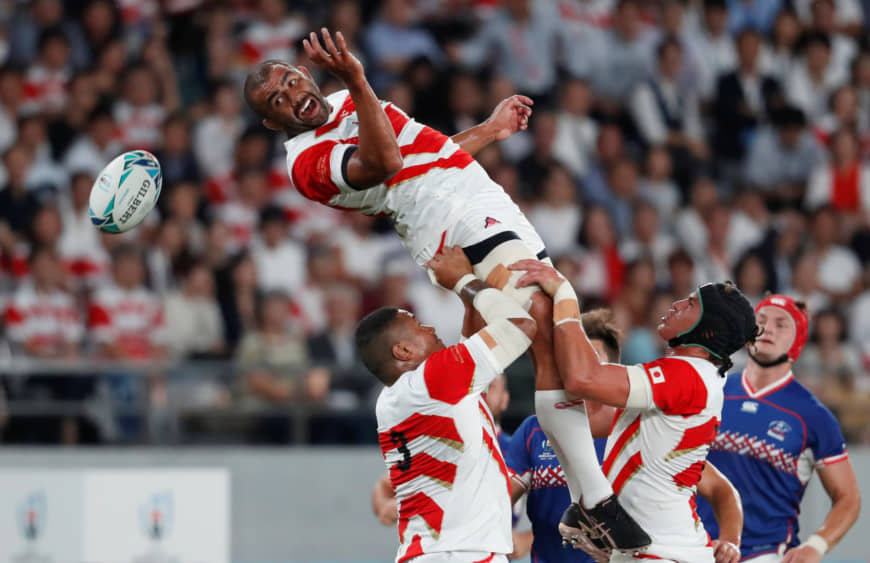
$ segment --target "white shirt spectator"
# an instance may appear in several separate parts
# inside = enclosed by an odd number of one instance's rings
[[[834,0],[835,17],[837,24],[859,24],[863,22],[863,10],[859,0]],[[802,23],[807,24],[812,23],[812,2],[815,0],[792,0],[792,3]]]
[[[227,226],[230,232],[230,240],[228,244],[228,248],[231,253],[248,247],[252,239],[259,219],[258,210],[237,201],[230,201],[219,206],[216,213],[217,218]]]
[[[663,103],[667,106],[669,113],[681,116],[682,122],[682,131],[687,137],[699,140],[703,139],[703,130],[697,96],[689,92],[682,91],[677,83],[656,79],[654,83],[643,83],[632,94],[630,102],[630,109],[633,117],[646,141],[651,144],[663,144],[667,139],[669,130],[666,122],[666,118],[657,100],[654,87],[661,93]]]
[[[255,21],[247,29],[241,43],[241,50],[246,62],[253,64],[270,59],[282,60],[292,64],[296,61],[297,52],[295,46],[298,40],[302,38],[307,30],[305,22],[301,19],[289,17],[274,25],[265,21]]]
[[[124,150],[123,145],[117,140],[110,141],[105,147],[101,148],[96,145],[90,136],[82,135],[72,145],[65,154],[63,160],[63,167],[71,174],[84,171],[96,177],[104,167]]]
[[[827,251],[819,255],[819,262],[818,266],[820,287],[824,290],[831,293],[844,293],[852,289],[862,272],[861,265],[854,253],[848,248],[838,245],[832,245]]]
[[[867,290],[858,296],[847,310],[850,314],[849,334],[852,342],[866,354],[870,354],[870,290]]]
[[[368,285],[375,285],[383,274],[384,259],[391,250],[401,249],[401,245],[397,246],[395,237],[373,235],[361,236],[352,229],[347,227],[342,227],[337,230],[332,238],[332,244],[338,247],[341,251],[344,270],[350,275],[361,279]]]
[[[435,328],[437,333],[448,346],[459,342],[460,338],[464,313],[464,307],[461,300],[452,292],[439,288],[427,281],[421,281],[412,285],[408,294],[410,305],[414,308],[414,313],[421,323]]]
[[[306,278],[306,251],[302,245],[288,238],[276,246],[271,248],[265,245],[262,241],[256,240],[252,245],[252,256],[256,265],[257,272],[258,286],[263,292],[280,291],[292,296],[304,286]]]
[[[166,114],[165,109],[159,104],[153,103],[143,107],[135,107],[125,101],[120,101],[115,104],[113,115],[121,136],[121,141],[126,149],[139,149],[154,150],[162,144],[162,132],[161,127]]]
[[[208,177],[216,176],[228,173],[232,168],[235,145],[245,126],[244,119],[240,116],[236,116],[231,120],[225,120],[218,116],[209,116],[200,121],[194,131],[193,140],[193,150],[201,170],[205,171]]]
[[[807,117],[807,122],[813,122],[827,113],[830,94],[848,79],[848,75],[833,64],[829,64],[822,82],[818,84],[811,79],[805,63],[801,60],[790,72],[786,79],[785,95],[788,101],[802,110]]]
[[[67,272],[76,283],[88,287],[94,287],[106,279],[109,272],[110,259],[100,241],[99,231],[95,228],[89,216],[86,208],[77,212],[68,205],[61,207],[61,214],[63,225],[63,229],[58,245],[58,249],[63,259]]]
[[[577,247],[577,236],[580,229],[582,218],[582,211],[580,206],[576,204],[566,204],[554,207],[544,202],[537,202],[527,213],[528,218],[544,242],[549,255],[554,257],[569,253]]]
[[[719,76],[736,68],[737,62],[737,57],[734,39],[726,31],[718,36],[713,36],[706,30],[702,29],[688,36],[687,43],[697,59],[698,64],[694,65],[698,75],[697,89],[701,99],[708,100],[714,96]]]
[[[596,122],[587,116],[580,116],[565,112],[560,112],[557,117],[556,133],[553,145],[553,158],[568,168],[575,177],[584,177],[588,170],[590,160],[595,157],[598,132],[598,126]]]
[[[180,292],[174,292],[167,297],[165,303],[166,325],[166,334],[170,352],[177,356],[182,357],[190,353],[213,351],[223,342],[223,325],[220,310],[215,300],[202,297],[189,297]]]

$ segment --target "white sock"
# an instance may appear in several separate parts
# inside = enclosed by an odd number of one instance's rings
[[[548,438],[557,456],[565,474],[572,501],[576,501],[582,497],[583,505],[587,508],[592,508],[601,501],[613,494],[612,487],[601,470],[595,450],[585,405],[581,404],[564,408],[565,404],[573,400],[562,390],[536,390],[535,395],[535,408],[540,426]],[[563,408],[556,408],[556,404],[562,404]]]

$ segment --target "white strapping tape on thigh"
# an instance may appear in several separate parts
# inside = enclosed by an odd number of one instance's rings
[[[473,266],[475,275],[484,280],[490,286],[501,290],[523,306],[526,311],[531,307],[531,296],[541,289],[536,285],[523,288],[516,288],[516,282],[525,272],[508,270],[506,267],[522,259],[538,259],[524,242],[518,239],[512,239],[497,246],[480,262]]]

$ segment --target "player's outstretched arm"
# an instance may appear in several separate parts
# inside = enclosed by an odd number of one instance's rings
[[[711,504],[720,530],[719,537],[713,541],[713,545],[716,563],[736,563],[740,561],[741,554],[739,549],[743,524],[743,517],[742,504],[739,493],[730,481],[708,461],[703,471],[696,491]]]
[[[321,31],[325,48],[321,44],[316,32],[311,32],[308,39],[303,40],[303,47],[312,62],[326,69],[342,80],[347,86],[355,106],[359,121],[359,136],[358,149],[350,156],[347,166],[347,178],[353,186],[362,189],[378,185],[401,170],[403,161],[392,125],[367,80],[361,63],[350,51],[342,34],[338,32],[334,41],[329,31],[324,27]]]
[[[440,285],[453,289],[463,300],[466,304],[471,304],[480,314],[486,324],[478,333],[489,348],[498,366],[498,370],[502,371],[526,351],[534,338],[537,328],[535,321],[520,305],[500,291],[489,287],[484,282],[473,275],[471,265],[462,248],[456,247],[444,247],[440,253],[427,263],[427,267],[431,269]]]
[[[823,466],[818,472],[821,482],[832,502],[832,507],[820,528],[799,546],[786,552],[783,563],[818,563],[830,548],[837,544],[854,524],[859,515],[861,502],[859,489],[851,461],[847,458],[834,464]]]
[[[626,365],[602,363],[582,328],[578,300],[570,284],[552,267],[538,260],[520,260],[508,269],[527,272],[517,281],[517,288],[537,284],[553,299],[554,344],[556,363],[563,378],[565,390],[572,395],[593,400],[616,407],[626,407],[629,400],[632,387]]]
[[[515,133],[527,129],[532,110],[530,106],[534,103],[530,98],[520,95],[514,95],[500,102],[488,119],[477,125],[455,135],[451,139],[472,156],[491,143],[506,139]]]

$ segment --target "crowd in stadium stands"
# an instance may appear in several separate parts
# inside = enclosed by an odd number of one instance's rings
[[[176,405],[212,412],[239,408],[278,414],[313,405],[332,416],[310,432],[312,441],[374,441],[372,402],[381,385],[356,361],[352,338],[357,319],[380,305],[403,306],[437,327],[446,342],[458,340],[463,308],[456,296],[435,288],[409,259],[384,219],[340,212],[305,200],[289,186],[281,136],[265,129],[241,103],[241,82],[250,66],[269,57],[305,65],[301,37],[323,25],[343,32],[380,96],[450,136],[485,119],[497,101],[517,91],[536,100],[530,130],[486,148],[476,158],[521,206],[542,236],[560,271],[573,282],[587,307],[611,306],[625,335],[623,359],[628,365],[660,355],[654,327],[673,299],[705,281],[733,279],[755,304],[770,290],[805,300],[811,309],[811,341],[794,372],[836,413],[850,442],[870,443],[870,15],[868,0],[293,0],[36,0],[0,3],[0,300],[4,357],[64,360],[70,374],[4,378],[1,391],[9,405],[54,399],[115,406],[77,416],[43,417],[0,410],[5,440],[12,442],[125,442],[173,435],[172,423],[115,407],[147,404],[153,416]],[[158,207],[140,227],[125,235],[102,235],[88,220],[88,195],[96,173],[122,150],[153,150],[163,166],[164,184]],[[281,416],[262,416],[242,433],[246,440],[288,440]],[[144,365],[172,365],[170,360],[224,360],[183,369],[206,377],[183,378],[176,369],[138,378]],[[94,378],[84,360],[141,361]],[[327,94],[343,87],[335,78],[319,75]]]

